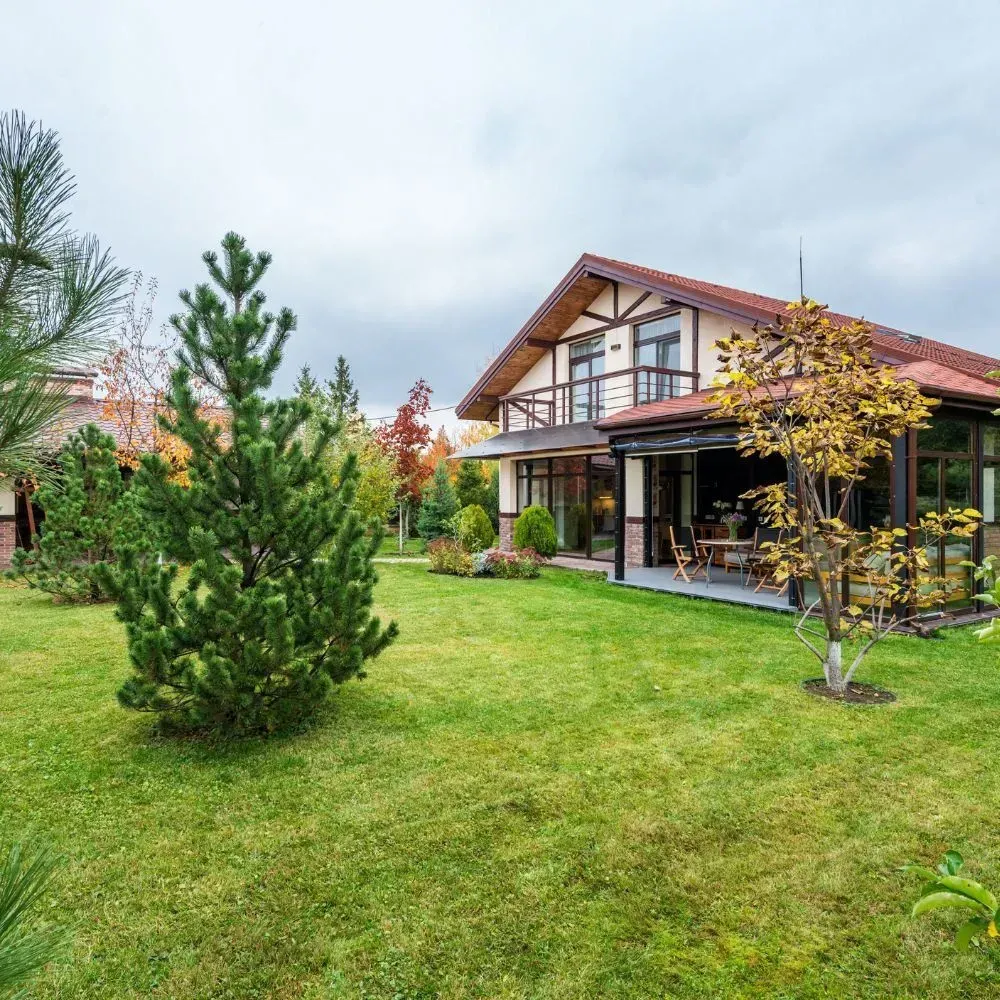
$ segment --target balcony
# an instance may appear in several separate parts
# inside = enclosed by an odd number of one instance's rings
[[[500,398],[502,432],[528,430],[598,420],[627,408],[680,396],[697,390],[699,375],[695,372],[641,366],[507,395]]]

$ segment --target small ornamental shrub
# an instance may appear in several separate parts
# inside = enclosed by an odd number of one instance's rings
[[[477,504],[471,504],[460,511],[456,518],[456,537],[460,545],[468,552],[479,552],[492,546],[494,538],[494,530],[487,514],[483,508]]]
[[[528,548],[508,552],[504,552],[497,549],[492,549],[485,553],[484,565],[485,573],[500,579],[526,579],[537,578],[540,573],[540,566],[543,560],[535,550]]]
[[[544,507],[533,505],[525,508],[515,521],[513,531],[513,540],[515,549],[531,549],[547,559],[555,556],[558,544],[555,523],[551,513]]]
[[[99,566],[116,563],[127,550],[149,550],[155,547],[138,509],[135,496],[124,484],[118,464],[115,440],[93,424],[89,424],[69,437],[59,455],[60,476],[37,491],[35,499],[45,513],[40,535],[33,538],[33,549],[17,549],[13,556],[14,573],[25,580],[30,587],[45,591],[62,602],[96,602],[110,599],[111,595],[101,583]]]
[[[471,577],[476,573],[472,557],[462,547],[457,541],[447,538],[438,538],[428,544],[427,551],[430,562],[430,572],[451,575]]]

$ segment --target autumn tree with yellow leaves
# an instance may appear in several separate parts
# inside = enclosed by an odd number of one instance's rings
[[[758,487],[743,496],[753,500],[765,523],[783,532],[781,541],[764,544],[767,560],[779,580],[811,581],[818,595],[795,624],[796,635],[821,662],[828,687],[842,694],[875,643],[945,599],[956,583],[933,573],[928,555],[944,537],[969,537],[979,528],[980,513],[970,509],[930,513],[908,528],[849,524],[852,495],[877,461],[891,461],[893,442],[912,429],[925,426],[936,401],[923,396],[914,382],[899,378],[893,368],[877,364],[872,353],[872,326],[861,321],[834,321],[823,306],[804,298],[773,324],[755,327],[750,338],[737,333],[718,342],[720,370],[714,382],[715,417],[733,417],[745,432],[739,448],[743,455],[780,456],[788,463],[789,481]],[[851,579],[853,598],[842,593],[842,580]],[[851,660],[845,664],[844,642],[853,643]]]

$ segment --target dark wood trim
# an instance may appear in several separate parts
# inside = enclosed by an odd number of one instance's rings
[[[516,512],[499,512],[499,519],[516,519],[518,515]]]
[[[609,317],[589,310],[582,310],[581,316],[595,320],[605,324],[613,324],[615,321],[613,317]]]
[[[695,372],[699,372],[699,308],[693,308],[692,313],[691,336],[691,370]],[[693,391],[699,391],[698,378],[696,377],[694,382]]]
[[[648,291],[643,291],[637,299],[623,311],[618,318],[620,323],[625,320],[643,303],[650,297],[652,293]]]
[[[972,493],[972,507],[982,513],[984,497],[984,469],[985,465],[984,444],[984,425],[982,421],[976,421],[973,425],[973,447],[974,451]],[[973,537],[973,546],[972,561],[980,565],[984,556],[984,525],[981,521],[979,527]],[[983,589],[983,581],[974,582],[974,593],[981,593]]]
[[[615,547],[614,578],[619,581],[624,579],[625,573],[625,526],[626,522],[625,511],[625,458],[624,453],[614,452],[615,471],[614,484],[615,512]]]
[[[628,524],[645,524],[646,518],[642,516],[626,516],[624,520]]]
[[[0,522],[4,523],[7,522],[16,522],[16,515],[12,514],[9,515],[5,514],[0,514]]]
[[[620,318],[614,322],[583,332],[562,338],[555,343],[562,344],[567,344],[592,337],[626,325],[626,321]],[[627,325],[649,322],[677,313],[683,306],[674,305],[660,308],[631,318]]]
[[[613,279],[611,283],[613,291],[613,316],[615,320],[619,320],[619,282]]]
[[[653,464],[651,455],[644,455],[642,462],[642,494],[644,527],[643,534],[643,567],[652,567],[652,494],[653,490],[652,481],[652,470]]]
[[[558,341],[549,341],[533,338],[529,338],[524,342],[529,346],[539,348],[548,351],[554,351]]]

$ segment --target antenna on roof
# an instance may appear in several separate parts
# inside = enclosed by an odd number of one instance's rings
[[[803,239],[800,234],[799,249],[799,266],[800,288],[800,302],[805,299],[804,292],[803,261]]]

